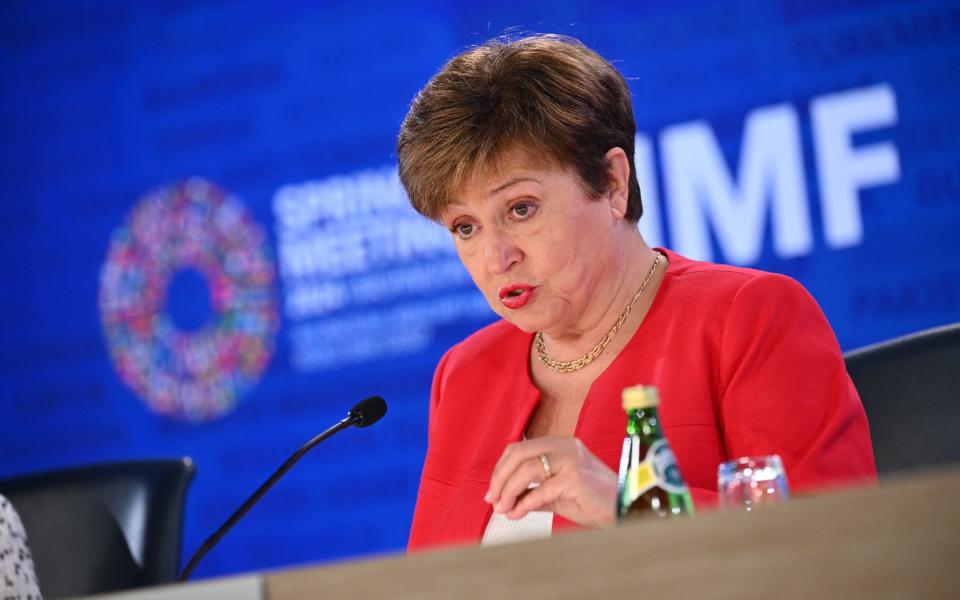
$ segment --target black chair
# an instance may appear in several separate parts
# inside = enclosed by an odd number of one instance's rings
[[[927,330],[850,352],[844,355],[847,369],[862,399],[869,421],[879,475],[949,464],[960,461],[960,323]]]
[[[26,531],[41,591],[47,599],[92,594],[175,581],[179,567],[185,498],[196,468],[189,458],[173,460],[151,460],[114,463],[66,469],[0,481],[0,493],[8,498],[20,515]]]

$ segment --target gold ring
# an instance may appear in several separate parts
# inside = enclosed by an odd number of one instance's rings
[[[545,473],[546,479],[552,478],[552,472],[550,464],[548,459],[546,455],[541,453],[538,457]]]

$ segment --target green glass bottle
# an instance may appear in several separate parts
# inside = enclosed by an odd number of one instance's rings
[[[693,514],[694,510],[689,492],[668,442],[662,433],[657,412],[659,397],[657,389],[652,386],[636,386],[624,389],[622,394],[623,406],[627,414],[627,435],[624,440],[619,473],[618,517],[622,519],[637,516],[653,515],[662,517]]]

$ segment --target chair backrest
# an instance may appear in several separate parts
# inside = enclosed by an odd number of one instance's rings
[[[849,352],[845,356],[847,369],[863,401],[870,426],[878,472],[884,474],[946,464],[960,461],[960,323],[928,330]]]
[[[131,461],[72,468],[0,481],[0,493],[8,498],[21,517],[28,539],[41,591],[47,599],[92,594],[175,581],[179,567],[185,497],[196,468],[189,458],[172,460]]]

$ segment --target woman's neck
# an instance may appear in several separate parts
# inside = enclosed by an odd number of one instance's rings
[[[632,235],[626,236],[621,252],[611,260],[611,274],[601,280],[592,292],[592,300],[577,323],[559,330],[544,330],[543,335],[550,357],[556,360],[569,360],[577,358],[592,349],[616,323],[620,315],[635,296],[639,288],[650,272],[657,254],[648,245],[634,229]],[[617,332],[619,336],[633,333],[643,316],[632,309],[631,313],[621,327],[629,331]],[[655,281],[662,275],[664,260],[656,270],[636,304],[645,305],[644,298],[653,291]]]

